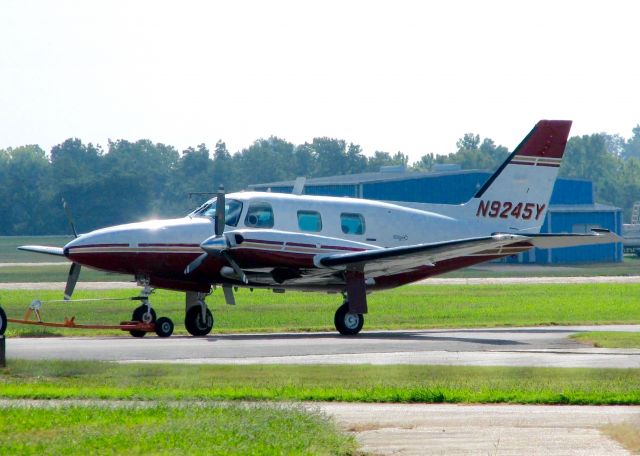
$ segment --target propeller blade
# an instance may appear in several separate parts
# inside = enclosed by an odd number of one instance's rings
[[[187,275],[191,273],[201,265],[205,260],[208,257],[208,253],[205,252],[199,256],[187,266],[184,270],[184,274]]]
[[[61,198],[62,202],[64,211],[69,224],[76,239],[78,236],[70,209],[69,209],[66,201],[63,197]]]
[[[69,271],[66,285],[64,293],[64,300],[66,301],[70,300],[74,291],[76,284],[78,280],[81,269],[81,265],[77,263],[72,263],[71,267]]]
[[[234,305],[236,304],[234,295],[232,287],[228,285],[223,285],[222,287],[226,304],[230,305]]]
[[[218,237],[223,234],[225,225],[225,194],[223,185],[220,185],[217,195],[216,210],[216,214],[215,233]]]
[[[227,251],[221,251],[220,253],[230,265],[243,283],[248,284],[249,281],[244,272],[228,253]]]

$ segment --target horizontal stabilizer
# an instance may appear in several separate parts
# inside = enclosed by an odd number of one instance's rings
[[[526,236],[534,247],[541,248],[553,248],[570,247],[586,245],[595,245],[622,242],[622,239],[617,234],[605,229],[593,229],[591,233],[575,234],[531,234]]]
[[[16,247],[19,250],[32,252],[51,255],[58,256],[65,256],[64,252],[62,247],[43,246],[33,245],[27,245],[23,246]]]

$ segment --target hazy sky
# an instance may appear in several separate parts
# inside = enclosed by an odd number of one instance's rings
[[[107,139],[148,139],[173,145],[181,149],[204,142],[211,148],[221,138],[232,152],[250,145],[257,138],[275,135],[298,144],[319,136],[337,137],[360,144],[367,155],[377,150],[406,152],[414,161],[426,153],[453,152],[456,140],[466,132],[476,132],[512,149],[540,118],[573,119],[572,135],[604,131],[628,137],[640,118],[640,2],[630,1],[383,1],[132,1],[46,1],[2,0],[0,7],[0,148],[36,143],[47,149],[69,137],[106,145]]]

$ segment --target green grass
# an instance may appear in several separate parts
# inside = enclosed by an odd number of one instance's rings
[[[0,283],[28,282],[32,283],[49,282],[65,282],[71,263],[66,261],[57,265],[20,266],[15,265],[7,266],[0,266]],[[81,281],[86,282],[119,281],[133,281],[133,276],[115,274],[83,268],[81,274]],[[56,257],[50,257],[55,261]]]
[[[95,362],[9,360],[8,367],[0,372],[0,397],[15,399],[91,399],[168,400],[275,400],[374,402],[576,404],[640,404],[640,369],[593,369],[403,365],[372,366],[368,365],[180,365],[170,364],[123,364]]]
[[[0,407],[0,454],[50,455],[125,454],[130,455],[153,454],[164,455],[187,454],[200,455],[221,454],[248,455],[252,454],[271,455],[327,455],[354,454],[356,447],[353,437],[340,434],[333,423],[322,415],[286,407],[219,405],[173,407],[162,405],[147,407],[107,407],[85,406],[45,407],[34,409],[30,407]]]
[[[366,317],[365,329],[407,329],[461,327],[640,323],[640,307],[638,303],[640,284],[539,284],[535,285],[421,286],[408,286],[389,291],[370,294],[369,299],[369,313]],[[240,290],[237,294],[237,306],[227,306],[219,290],[207,299],[215,318],[214,332],[334,331],[333,315],[341,300],[341,296],[318,293],[290,292],[279,294],[264,290]],[[136,303],[127,300],[117,301],[56,303],[44,304],[42,312],[44,320],[63,321],[65,317],[75,316],[78,323],[113,324],[129,318]],[[11,318],[22,318],[29,303],[35,299],[60,299],[63,291],[0,290],[0,304]],[[161,290],[151,296],[151,300],[159,316],[167,316],[174,320],[178,334],[185,333],[182,324],[184,317],[184,294]],[[127,290],[77,291],[73,298],[128,298],[138,293],[136,289]],[[88,331],[49,329],[47,333],[68,335],[125,334],[119,331]],[[8,336],[14,336],[33,331],[34,327],[9,323]]]
[[[602,348],[640,348],[640,333],[628,332],[586,332],[572,335],[571,338],[583,343]]]
[[[9,263],[24,262],[28,263],[47,262],[64,261],[64,259],[49,255],[45,255],[31,252],[18,251],[17,247],[23,245],[46,245],[60,247],[73,240],[73,236],[0,236],[0,263]]]
[[[61,247],[72,240],[73,236],[0,236],[0,282],[4,283],[13,282],[65,282],[70,264],[65,258],[17,250],[18,246],[31,244],[56,246]],[[81,277],[82,281],[123,281],[132,280],[131,276],[112,274],[84,268]],[[40,265],[22,266],[15,265],[7,266],[1,263],[51,263],[59,261],[59,265],[44,264]]]

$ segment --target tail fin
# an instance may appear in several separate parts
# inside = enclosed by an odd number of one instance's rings
[[[560,120],[540,120],[515,150],[466,205],[475,210],[475,216],[480,219],[495,222],[497,231],[506,230],[530,230],[543,224],[550,198],[564,152],[572,122]]]

